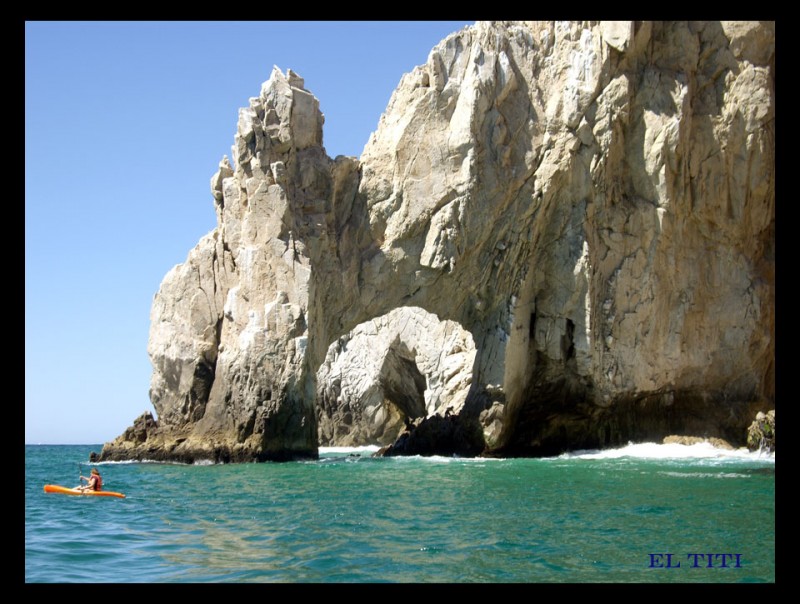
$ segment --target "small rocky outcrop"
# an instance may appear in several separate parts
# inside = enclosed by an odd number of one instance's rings
[[[773,409],[766,413],[758,412],[755,419],[748,428],[747,433],[747,447],[752,451],[756,451],[775,452],[775,410]]]
[[[231,158],[224,157],[210,183],[218,225],[165,278],[153,302],[148,350],[154,369],[150,392],[159,428],[106,444],[100,458],[137,457],[156,449],[163,458],[250,461],[314,458],[320,444],[382,444],[400,434],[392,450],[539,456],[661,438],[673,434],[703,435],[743,446],[746,427],[759,409],[775,407],[775,183],[774,22],[576,22],[481,22],[450,35],[432,50],[426,63],[404,75],[360,158],[328,157],[322,145],[323,115],[300,75],[276,69],[239,115]],[[443,324],[470,336],[475,353],[435,355]],[[425,317],[431,328],[404,331],[397,319],[403,308],[414,309],[400,322]]]
[[[734,447],[724,439],[712,437],[711,438],[696,436],[674,435],[669,435],[662,440],[663,444],[678,444],[690,446],[698,444],[707,443],[717,448],[732,450]]]

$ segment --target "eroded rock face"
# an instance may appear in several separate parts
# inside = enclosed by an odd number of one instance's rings
[[[357,180],[357,162],[347,158],[330,160],[321,146],[323,118],[316,98],[305,90],[302,78],[290,71],[285,75],[276,68],[258,97],[250,99],[249,107],[240,110],[231,164],[226,156],[210,183],[219,221],[216,229],[201,240],[185,262],[168,272],[153,303],[148,351],[155,366],[149,395],[158,415],[159,431],[147,444],[167,449],[175,459],[211,459],[221,461],[240,461],[313,457],[317,455],[313,380],[308,379],[305,355],[308,338],[307,316],[311,269],[310,249],[325,236],[323,223],[338,195],[354,187],[347,182]],[[115,456],[123,443],[116,442],[104,447],[103,455]]]
[[[471,372],[476,350],[471,335],[454,322],[440,321],[433,315],[419,308],[401,307],[361,325],[332,344],[317,374],[318,397],[319,446],[391,445],[413,420],[436,415],[456,415],[463,408],[471,383]]]
[[[231,165],[225,158],[211,183],[219,224],[164,281],[153,305],[149,351],[155,367],[150,397],[158,414],[162,448],[221,459],[282,459],[316,455],[318,437],[330,444],[388,438],[424,405],[430,434],[439,434],[443,408],[429,405],[421,343],[377,344],[356,328],[406,307],[420,308],[472,335],[476,360],[458,370],[469,373],[468,390],[454,410],[461,433],[481,435],[487,453],[535,455],[684,433],[742,443],[754,412],[774,407],[774,23],[725,22],[483,22],[448,37],[430,52],[428,62],[403,77],[360,159],[327,157],[322,146],[322,115],[299,75],[275,70],[259,96],[241,111]],[[378,351],[375,367],[362,360],[366,378],[347,382],[354,395],[342,398],[341,365],[343,336]],[[103,456],[123,450],[119,441],[106,445]],[[368,358],[354,343],[346,356]]]

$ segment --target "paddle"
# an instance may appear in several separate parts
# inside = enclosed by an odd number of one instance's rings
[[[83,485],[82,481],[84,478],[82,474],[82,463],[78,461],[79,471],[79,479],[77,489],[83,489]],[[87,484],[87,488],[89,483],[89,479],[87,478],[86,477]]]

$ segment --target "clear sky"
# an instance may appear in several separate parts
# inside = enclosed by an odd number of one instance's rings
[[[275,66],[296,71],[316,97],[325,116],[324,143],[328,156],[360,154],[403,74],[426,61],[430,49],[444,37],[471,22],[333,22],[73,22],[26,22],[25,27],[25,444],[101,444],[117,437],[144,411],[153,409],[147,394],[152,370],[147,353],[150,306],[162,279],[217,224],[209,183],[223,154],[230,156],[240,107],[257,94]]]

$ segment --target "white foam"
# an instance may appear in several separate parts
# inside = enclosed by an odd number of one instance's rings
[[[732,472],[719,473],[697,472],[676,472],[659,472],[659,474],[675,477],[684,478],[750,478],[752,475]]]
[[[575,451],[560,455],[555,459],[613,459],[627,457],[651,459],[687,459],[691,458],[745,460],[775,462],[775,453],[753,452],[745,448],[735,450],[717,447],[708,442],[686,445],[674,443],[662,444],[651,442],[646,443],[630,443],[626,446],[616,449]]]
[[[505,458],[483,457],[466,457],[452,456],[432,455],[430,456],[414,455],[408,456],[394,456],[389,459],[396,460],[422,460],[434,463],[451,463],[455,462],[464,463],[483,463],[489,461],[505,461]]]
[[[338,454],[361,453],[372,453],[378,451],[380,447],[373,445],[364,445],[366,446],[343,447],[319,447],[318,451],[320,455],[329,454]]]

